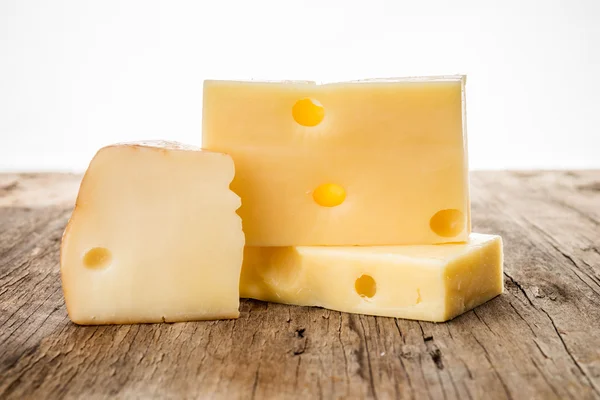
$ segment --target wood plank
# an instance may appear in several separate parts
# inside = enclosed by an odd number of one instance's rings
[[[40,174],[22,173],[24,174],[0,174],[0,207],[13,207],[36,208],[52,206],[69,206],[73,203],[78,191],[81,179],[81,175],[75,174],[60,174],[54,173],[44,174]]]
[[[600,171],[573,172],[485,172],[472,174],[473,218],[475,231],[501,234],[505,241],[506,293],[455,320],[441,324],[347,314],[315,308],[289,306],[244,300],[239,320],[122,326],[80,327],[69,322],[61,292],[58,260],[59,242],[71,208],[79,177],[54,175],[0,175],[0,398],[42,397],[147,398],[207,397],[212,398],[337,398],[528,399],[600,399]]]

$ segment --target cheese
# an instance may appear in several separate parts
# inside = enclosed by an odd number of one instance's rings
[[[204,82],[203,129],[203,148],[230,153],[236,164],[236,174],[231,188],[243,199],[240,210],[247,244],[253,246],[428,244],[466,241],[470,232],[470,213],[464,111],[464,76],[356,82],[319,85],[308,82],[254,82],[208,81]]]
[[[150,142],[138,144],[115,145],[101,149],[92,161],[82,182],[74,211],[64,234],[61,249],[61,270],[64,294],[68,313],[73,322],[80,324],[130,323],[235,318],[239,315],[239,283],[244,241],[240,217],[235,213],[241,201],[228,187],[234,175],[234,165],[230,157],[224,154],[199,150],[172,143]]]
[[[345,312],[440,322],[451,319],[491,299],[503,292],[503,255],[501,238],[497,236],[472,233],[466,244],[360,247],[246,247],[240,289],[241,296],[266,301],[303,306],[317,306]]]

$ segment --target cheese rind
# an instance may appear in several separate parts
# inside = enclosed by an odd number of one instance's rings
[[[206,151],[171,142],[144,142],[110,146],[100,150],[91,162],[82,182],[74,211],[65,231],[61,248],[61,272],[67,311],[72,321],[79,324],[96,324],[185,321],[189,320],[235,318],[239,315],[239,283],[244,241],[240,218],[236,213],[241,201],[228,187],[234,175],[234,164],[228,155]]]
[[[248,246],[255,246],[428,244],[466,241],[470,232],[470,214],[464,105],[464,76],[442,78],[355,82],[320,85],[308,82],[252,82],[206,81],[204,85],[203,121],[203,148],[230,153],[236,164],[236,174],[231,188],[244,199],[240,211]],[[318,192],[325,185],[340,188],[338,197],[320,203]],[[441,219],[433,219],[442,210],[451,210]]]
[[[266,301],[304,306],[317,306],[345,312],[440,322],[451,319],[473,308],[502,293],[503,289],[503,262],[502,241],[499,236],[472,233],[466,244],[364,247],[246,247],[240,289],[241,296]]]

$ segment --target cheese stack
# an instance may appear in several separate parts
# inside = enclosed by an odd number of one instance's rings
[[[237,318],[240,297],[374,315],[433,321],[446,321],[502,293],[502,242],[498,236],[471,233],[465,118],[465,79],[461,76],[444,77],[352,82],[320,85],[310,82],[252,82],[206,81],[204,87],[203,150],[168,142],[151,142],[114,145],[101,149],[93,159],[82,182],[76,205],[61,245],[61,274],[69,318],[80,324],[128,323]]]
[[[254,82],[206,81],[204,85],[203,146],[207,149],[230,154],[237,167],[231,188],[243,201],[238,212],[242,218],[246,241],[240,288],[242,297],[297,305],[318,306],[340,311],[433,321],[448,320],[500,294],[503,290],[501,237],[471,233],[465,114],[465,76],[440,77],[365,81],[319,85],[312,82]]]

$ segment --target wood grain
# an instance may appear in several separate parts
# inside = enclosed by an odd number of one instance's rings
[[[505,241],[505,294],[450,322],[441,324],[347,314],[319,309],[242,300],[240,319],[229,321],[90,327],[75,326],[67,318],[61,291],[58,260],[59,243],[76,194],[79,177],[71,175],[0,175],[0,398],[208,398],[223,399],[252,398],[497,399],[600,399],[600,171],[572,172],[484,172],[472,174],[472,187],[474,231],[501,234]]]

